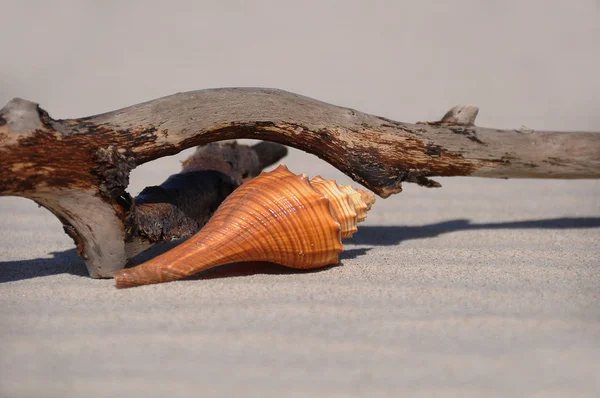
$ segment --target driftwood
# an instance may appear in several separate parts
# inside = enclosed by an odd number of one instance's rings
[[[336,106],[280,90],[249,88],[205,90],[177,94],[104,114],[77,119],[54,120],[37,104],[16,98],[0,110],[0,195],[16,195],[31,198],[55,214],[75,241],[93,277],[110,277],[125,265],[128,258],[155,242],[188,235],[199,228],[221,200],[245,178],[249,178],[264,166],[284,155],[280,147],[271,146],[260,162],[261,151],[250,150],[255,163],[245,165],[237,170],[212,169],[205,164],[194,170],[191,166],[159,188],[149,188],[134,200],[126,192],[129,173],[136,166],[161,157],[175,154],[186,148],[216,141],[243,138],[261,139],[295,147],[316,155],[383,197],[400,192],[402,182],[412,182],[429,187],[439,186],[430,176],[472,176],[498,178],[600,178],[600,134],[588,132],[540,132],[527,129],[501,130],[473,126],[478,109],[472,106],[452,108],[441,121],[412,124],[399,122]],[[226,146],[212,146],[200,151],[214,163],[227,152]],[[198,203],[209,203],[200,211],[186,199],[197,195],[202,198]],[[239,146],[233,153],[245,152]],[[217,156],[210,154],[217,147]]]

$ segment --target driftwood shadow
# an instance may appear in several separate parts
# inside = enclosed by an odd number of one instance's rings
[[[34,278],[60,274],[69,274],[84,277],[89,276],[84,260],[78,256],[76,249],[73,248],[68,250],[55,252],[50,253],[51,257],[12,261],[4,261],[0,262],[0,283],[4,283],[9,282]]]
[[[473,223],[467,219],[457,219],[433,224],[414,226],[371,226],[367,225],[359,227],[359,232],[347,242],[362,245],[395,245],[407,240],[433,238],[446,233],[477,230],[492,230],[541,229],[577,229],[600,228],[600,217],[566,217],[561,218],[490,223]]]
[[[40,277],[62,274],[68,274],[83,277],[89,277],[85,261],[77,254],[77,250],[75,248],[66,250],[54,252],[50,253],[51,258],[39,258],[23,260],[9,261],[0,261],[0,284],[3,283]],[[144,261],[157,255],[167,251],[184,241],[182,240],[159,244],[136,257],[135,260],[139,258]],[[133,263],[138,264],[140,260]]]
[[[476,224],[467,219],[458,219],[439,223],[416,226],[362,226],[354,237],[344,242],[351,244],[376,246],[381,245],[395,245],[407,240],[433,238],[446,233],[475,230],[548,229],[581,229],[600,228],[600,217],[573,217],[536,220]],[[34,259],[0,262],[0,283],[9,282],[59,274],[68,274],[84,277],[88,275],[84,261],[78,256],[75,249],[58,252],[53,252],[51,258],[43,259]],[[261,274],[287,274],[303,272],[321,272],[332,267],[327,267],[315,270],[302,271],[290,269],[271,263],[237,263],[221,267],[198,274],[192,279],[211,279],[227,277],[246,276]],[[161,254],[180,244],[184,240],[179,240],[160,244],[134,258],[133,263],[135,265]],[[365,255],[371,248],[353,248],[345,251],[340,254],[341,263],[346,260]]]

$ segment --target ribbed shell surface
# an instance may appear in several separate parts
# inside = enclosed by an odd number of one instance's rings
[[[284,165],[269,173],[264,173],[237,189],[224,201],[201,231],[177,247],[138,266],[120,271],[116,276],[117,286],[121,288],[181,279],[207,269],[234,262],[264,261],[277,263],[291,268],[308,269],[338,263],[338,255],[343,249],[341,241],[340,224],[332,213],[330,203],[326,196],[316,191],[310,184],[306,175],[294,175]]]
[[[341,227],[341,238],[343,239],[350,238],[357,230],[357,226],[358,220],[355,206],[347,192],[341,191],[340,187],[334,180],[326,180],[320,176],[315,176],[310,182],[313,188],[327,197],[330,201],[333,214],[339,222]]]
[[[311,186],[306,175],[295,175],[282,165],[272,172],[263,174],[241,187],[226,199],[202,231],[202,244],[221,246],[221,243],[228,243],[222,247],[222,255],[233,261],[268,261],[295,268],[312,268],[338,263],[338,255],[343,249],[340,236],[340,224],[331,213],[329,200]]]
[[[341,185],[340,187],[341,191],[347,193],[351,201],[354,205],[355,210],[357,215],[357,221],[360,222],[364,221],[367,217],[367,213],[370,209],[372,205],[375,201],[374,195],[370,192],[355,189],[349,185]]]

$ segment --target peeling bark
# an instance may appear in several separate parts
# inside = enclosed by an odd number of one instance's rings
[[[17,195],[31,198],[49,209],[62,220],[66,230],[75,240],[93,276],[111,276],[133,254],[155,242],[185,236],[198,227],[231,190],[267,163],[255,161],[271,155],[258,153],[246,164],[240,147],[229,154],[222,151],[215,157],[210,151],[220,147],[208,147],[202,150],[200,163],[188,163],[181,174],[166,181],[162,186],[149,188],[133,201],[126,192],[130,172],[134,167],[157,158],[175,154],[186,148],[216,141],[243,138],[261,139],[295,147],[316,155],[383,197],[400,192],[402,182],[412,182],[429,187],[439,186],[430,176],[471,176],[501,178],[600,178],[600,134],[588,132],[538,132],[530,130],[502,130],[476,127],[474,123],[478,110],[475,106],[454,107],[440,121],[413,124],[400,122],[329,104],[281,90],[253,88],[230,88],[181,93],[104,114],[77,119],[54,120],[35,103],[19,99],[13,100],[0,110],[0,195]],[[187,204],[191,196],[201,198],[207,204],[202,211]],[[241,172],[227,166],[228,156],[239,163]],[[270,162],[279,159],[277,146]],[[206,168],[214,163],[220,167]],[[103,216],[92,216],[92,211]]]

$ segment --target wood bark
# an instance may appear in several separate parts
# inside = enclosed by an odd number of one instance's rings
[[[17,195],[31,198],[57,215],[78,245],[92,276],[109,277],[124,265],[129,256],[140,249],[135,241],[153,242],[137,223],[139,215],[125,191],[131,169],[156,158],[175,154],[186,148],[216,141],[243,138],[261,139],[295,147],[316,155],[383,197],[399,192],[404,181],[431,187],[440,186],[428,178],[436,176],[471,176],[501,178],[600,178],[600,134],[589,132],[545,132],[526,129],[504,130],[476,127],[474,121],[478,110],[475,106],[454,107],[440,121],[413,124],[396,121],[325,103],[285,91],[259,88],[228,88],[181,93],[111,112],[77,119],[55,120],[36,104],[16,98],[0,110],[0,195]],[[161,231],[163,238],[177,234]]]

